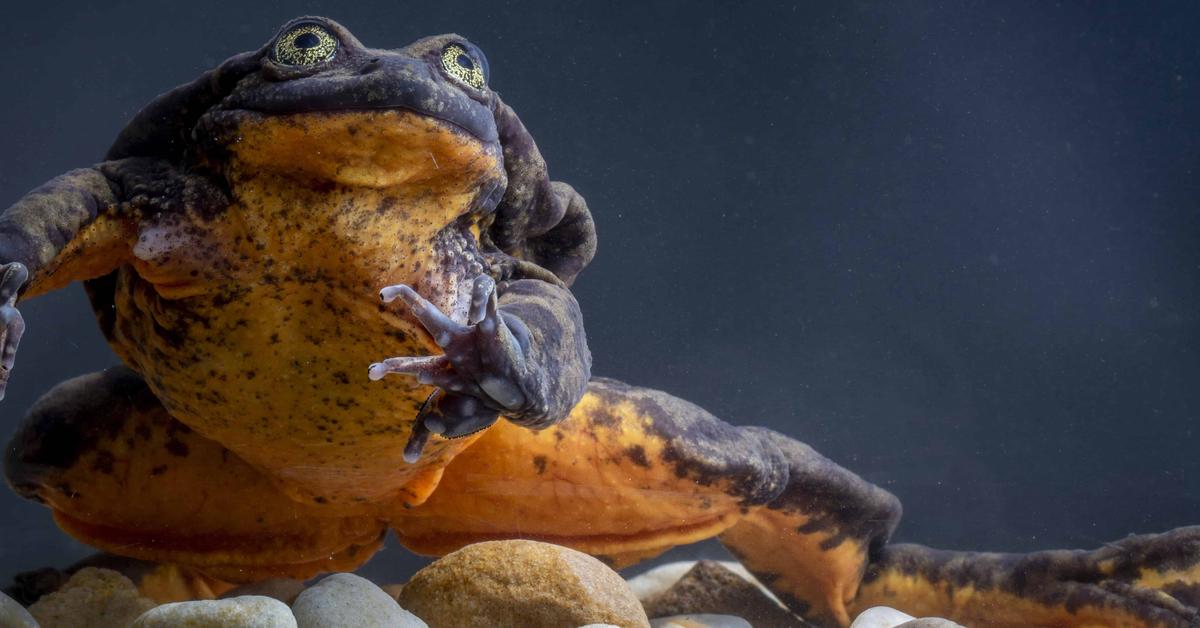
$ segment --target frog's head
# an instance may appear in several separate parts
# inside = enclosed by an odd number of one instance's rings
[[[288,22],[259,50],[236,55],[192,82],[160,96],[139,113],[117,139],[106,158],[152,157],[193,164],[222,174],[275,173],[318,184],[381,187],[409,184],[423,186],[471,185],[477,192],[470,211],[490,222],[489,238],[502,250],[539,263],[548,247],[534,242],[564,218],[569,199],[551,183],[537,145],[516,115],[489,86],[489,63],[477,47],[459,35],[431,36],[399,49],[374,49],[364,46],[347,29],[327,18],[303,17]],[[572,228],[588,232],[579,237],[594,238],[589,220]],[[554,271],[568,281],[581,264],[572,264],[573,271]]]
[[[198,147],[207,157],[217,156],[223,166],[234,166],[240,171],[281,173],[298,179],[352,186],[382,187],[418,183],[459,183],[504,177],[495,114],[496,98],[487,85],[488,67],[481,50],[463,38],[453,35],[426,38],[400,50],[368,49],[341,25],[323,18],[305,17],[288,22],[261,50],[229,60],[216,72],[241,74],[220,101],[201,116],[193,133]]]

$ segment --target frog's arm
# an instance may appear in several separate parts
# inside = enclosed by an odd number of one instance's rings
[[[504,154],[508,186],[495,212],[493,221],[485,234],[483,245],[494,247],[516,261],[519,269],[533,266],[550,271],[566,285],[570,285],[578,274],[590,262],[596,251],[596,233],[590,212],[582,196],[569,185],[549,179],[545,162],[529,132],[510,107],[498,100],[495,115]]]
[[[417,457],[430,431],[449,437],[462,436],[489,427],[501,414],[518,425],[540,430],[561,421],[580,400],[590,376],[590,362],[579,306],[567,287],[595,254],[596,238],[592,218],[584,200],[570,185],[549,180],[544,160],[531,136],[510,108],[497,99],[495,110],[497,129],[503,149],[508,186],[480,236],[481,249],[489,261],[489,274],[476,279],[467,326],[451,320],[408,286],[393,286],[381,292],[385,302],[400,297],[446,353],[441,356],[392,358],[371,366],[370,375],[377,380],[390,372],[411,375],[439,388],[418,417],[405,458]]]
[[[27,298],[62,287],[76,280],[90,279],[108,273],[123,263],[130,251],[135,229],[118,211],[118,187],[112,176],[123,170],[126,162],[107,162],[98,166],[71,171],[53,179],[29,193],[0,214],[0,312],[0,399],[2,397],[25,324],[15,305],[19,294]]]

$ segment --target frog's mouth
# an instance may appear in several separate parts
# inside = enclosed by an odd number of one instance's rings
[[[348,61],[338,72],[324,72],[312,76],[290,77],[281,76],[275,81],[265,80],[234,92],[221,104],[225,110],[244,110],[265,115],[276,115],[323,112],[328,113],[403,111],[441,121],[465,132],[480,142],[490,143],[499,141],[496,123],[490,106],[482,96],[472,97],[460,86],[439,74],[423,61],[389,51],[371,50]]]
[[[233,136],[223,144],[239,167],[254,172],[276,172],[292,177],[357,187],[388,188],[403,185],[419,185],[426,189],[451,190],[466,186],[474,188],[481,182],[502,179],[504,175],[499,142],[483,142],[451,123],[405,109],[394,108],[374,110],[311,111],[302,113],[270,114],[241,110],[228,119]]]

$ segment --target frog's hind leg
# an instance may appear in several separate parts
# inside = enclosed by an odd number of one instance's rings
[[[349,515],[288,499],[268,478],[223,447],[203,437],[171,418],[138,375],[123,367],[83,376],[59,384],[36,403],[8,447],[5,466],[8,482],[21,495],[49,505],[59,526],[78,540],[112,553],[144,560],[183,565],[222,580],[239,582],[276,577],[306,578],[322,571],[349,570],[362,563],[379,547],[384,526],[376,516]]]
[[[503,538],[532,538],[571,546],[621,567],[658,554],[671,547],[716,536],[770,578],[774,588],[808,616],[846,623],[845,604],[853,597],[870,552],[880,549],[900,516],[896,499],[796,442],[765,429],[734,427],[689,403],[660,392],[596,378],[566,421],[537,433],[501,421],[450,464],[431,499],[415,509],[398,511],[393,521],[402,544],[420,553],[440,555],[474,541]]]
[[[858,610],[877,605],[895,606],[911,614],[949,617],[972,627],[1047,626],[1120,626],[1193,628],[1200,625],[1200,527],[1187,527],[1160,534],[1132,536],[1092,551],[1056,550],[1019,554],[983,553],[936,550],[916,545],[897,545],[886,548],[868,570],[855,605]]]

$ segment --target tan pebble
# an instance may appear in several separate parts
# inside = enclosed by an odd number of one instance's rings
[[[42,628],[127,628],[134,619],[155,605],[154,601],[141,596],[133,582],[123,575],[113,570],[89,567],[77,571],[58,591],[46,595],[28,608],[29,612]]]
[[[602,623],[629,628],[648,628],[649,622],[638,600],[621,577],[595,558],[569,548],[533,541],[515,540],[486,542],[470,545],[448,555],[421,570],[405,586],[400,596],[400,604],[424,620],[433,628],[464,628],[504,626],[521,626],[525,628],[557,628]]]
[[[297,628],[297,623],[289,607],[279,600],[263,596],[243,596],[228,599],[179,602],[162,605],[148,611],[134,621],[131,628]]]

